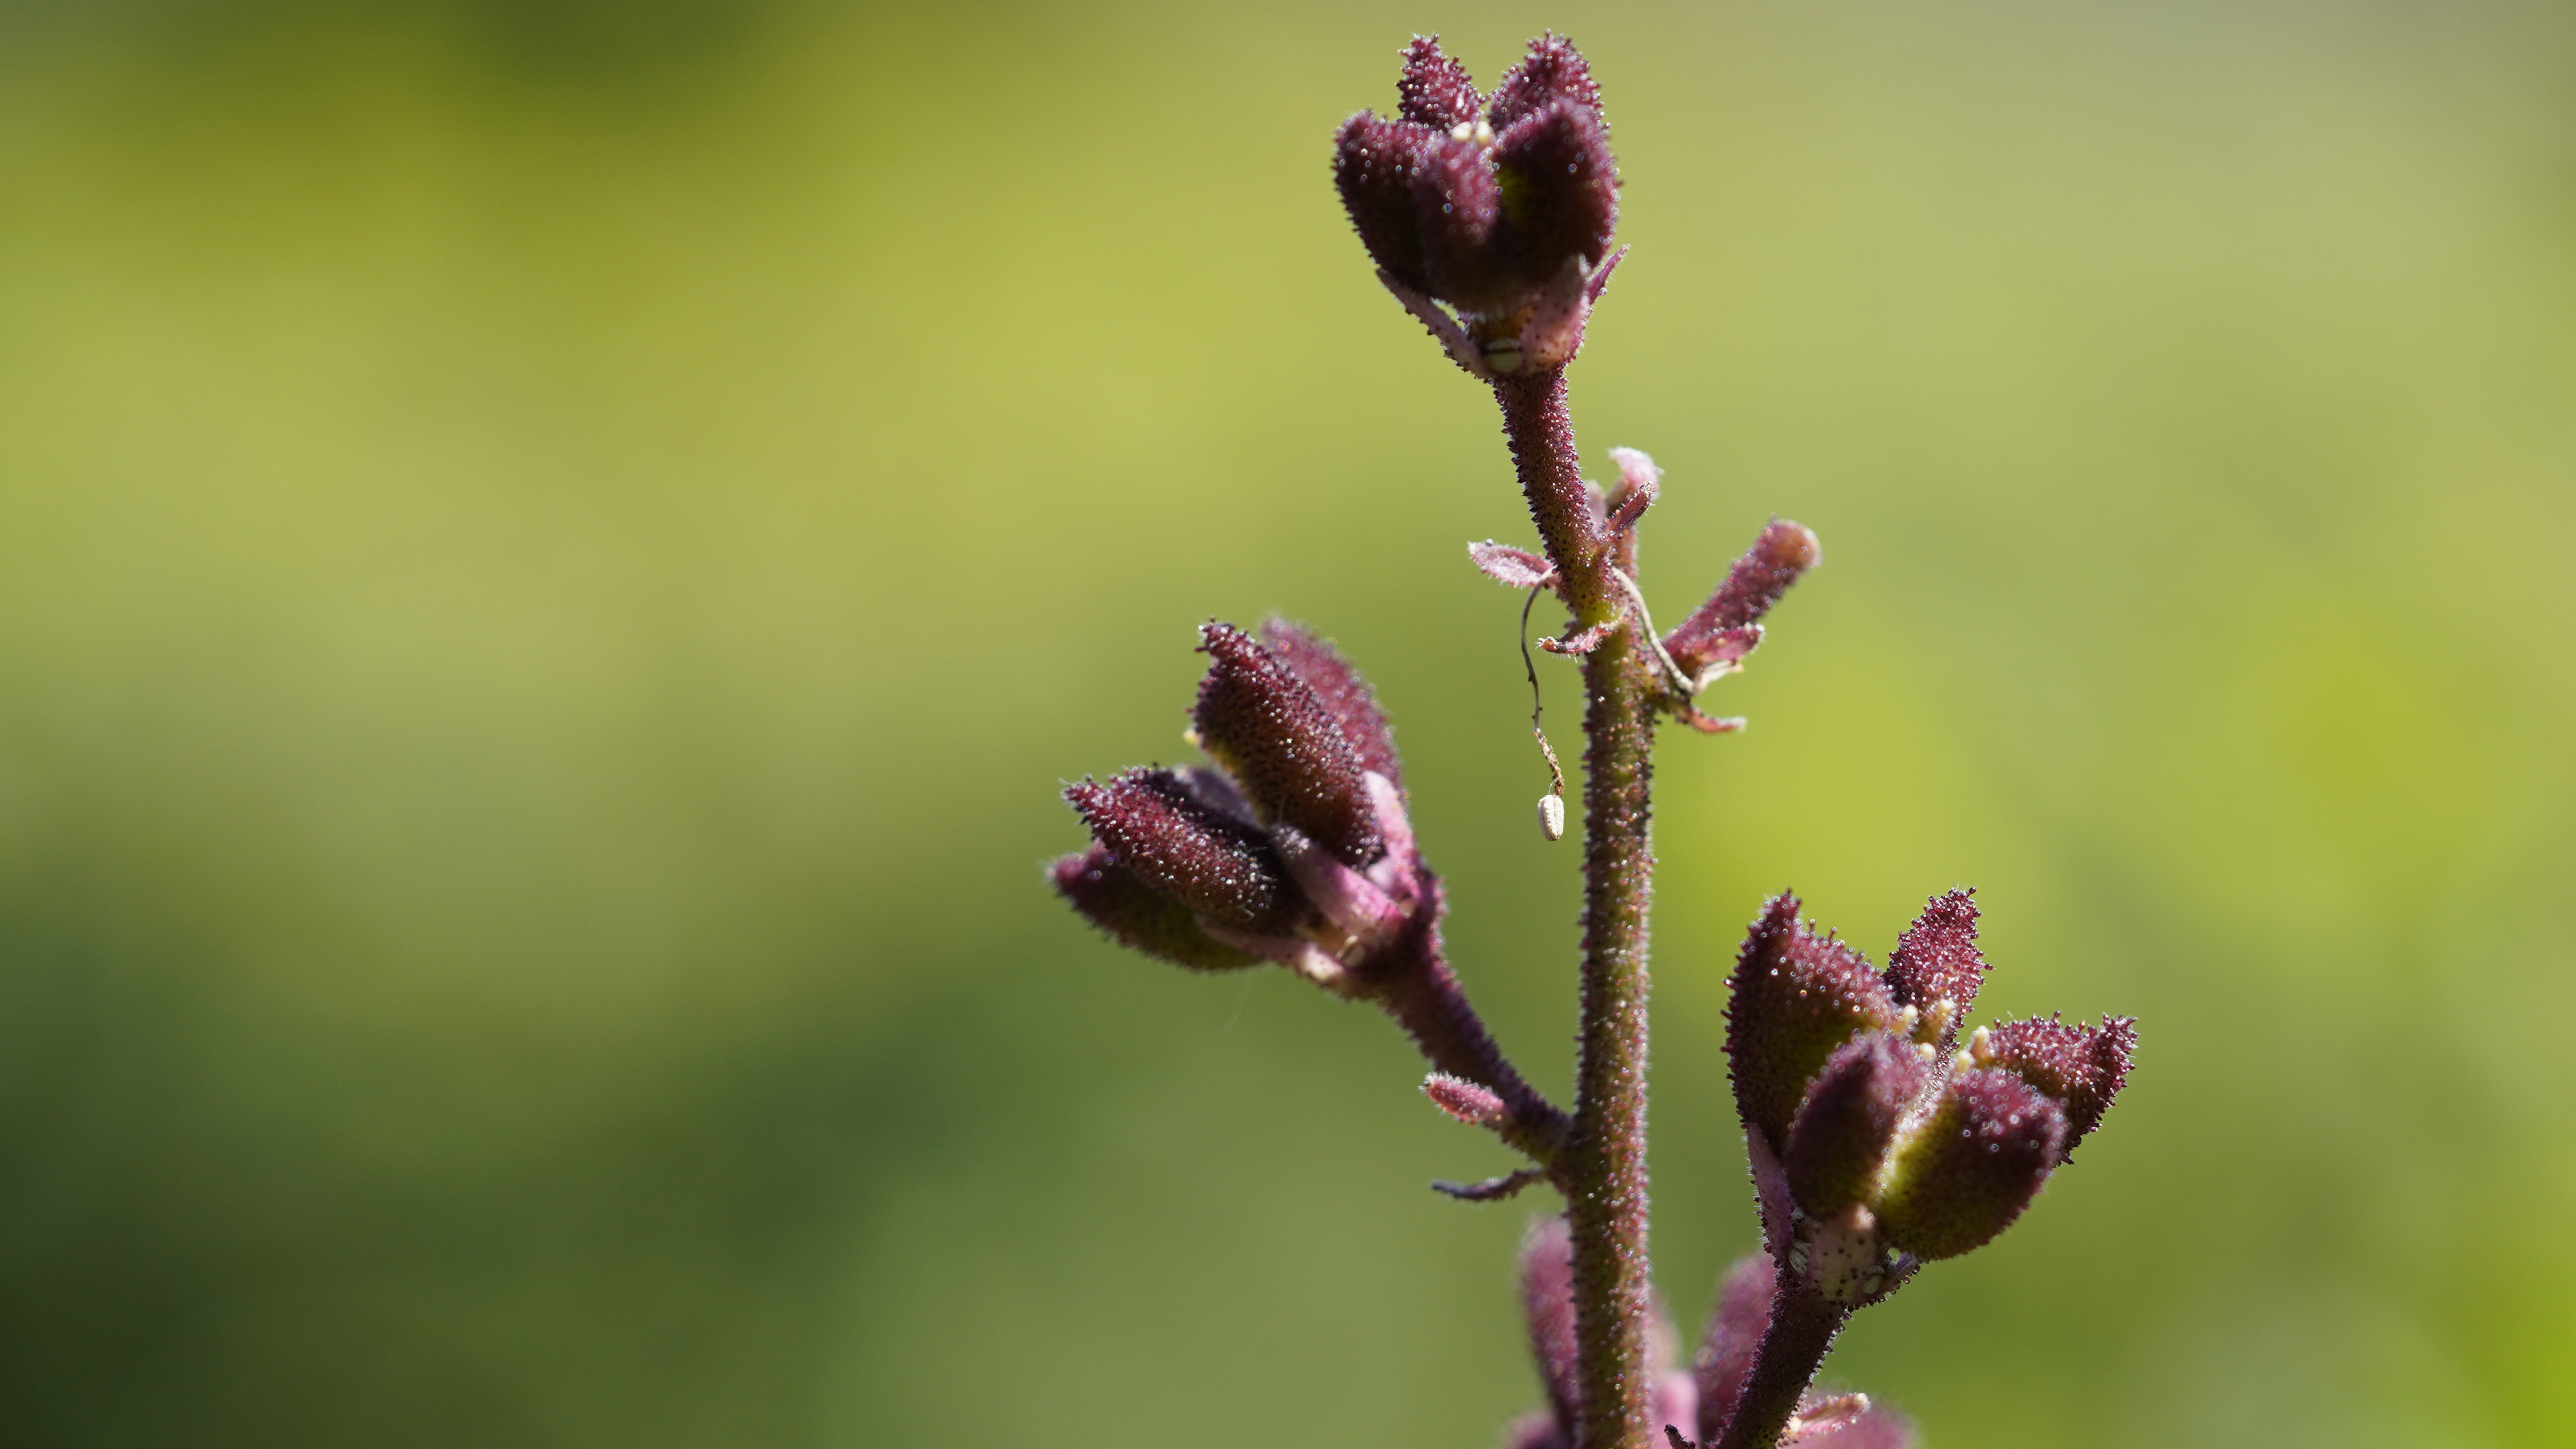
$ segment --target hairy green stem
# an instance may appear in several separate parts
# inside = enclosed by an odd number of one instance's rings
[[[1630,629],[1620,628],[1586,657],[1585,899],[1578,1073],[1573,1133],[1552,1174],[1568,1202],[1582,1415],[1576,1449],[1651,1449],[1662,1427],[1650,1423],[1651,1374],[1645,1347],[1653,1308],[1648,1249],[1648,1182],[1646,1153],[1647,953],[1652,864],[1649,809],[1654,710],[1651,665]],[[1595,512],[1580,475],[1561,369],[1495,381],[1507,436],[1528,505],[1578,624],[1589,626],[1614,616],[1625,596],[1610,572],[1622,551]]]

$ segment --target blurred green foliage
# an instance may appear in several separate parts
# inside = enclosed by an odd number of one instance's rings
[[[2501,4],[1945,4],[857,10],[806,3],[14,3],[0,6],[0,1439],[14,1445],[1478,1445],[1530,1401],[1505,1267],[1527,1205],[1468,1210],[1422,1189],[1504,1161],[1412,1095],[1419,1069],[1389,1027],[1284,978],[1197,980],[1110,951],[1044,895],[1036,863],[1077,840],[1061,779],[1177,755],[1197,621],[1284,609],[1339,637],[1395,710],[1460,969],[1523,1064],[1560,1090],[1570,1062],[1573,851],[1540,842],[1512,599],[1469,571],[1463,540],[1527,534],[1486,402],[1372,285],[1325,182],[1329,127],[1390,95],[1396,46],[1435,27],[1487,77],[1548,24],[1585,44],[1608,89],[1634,246],[1575,377],[1585,447],[1645,446],[1671,471],[1647,538],[1649,591],[1678,612],[1775,509],[1819,528],[1829,555],[1716,706],[1751,714],[1746,737],[1665,743],[1656,1123],[1661,1278],[1685,1320],[1753,1226],[1717,1048],[1727,952],[1763,893],[1787,884],[1874,953],[1933,890],[1980,885],[2000,1010],[2135,1011],[2145,1044],[2131,1095],[2021,1228],[1859,1320],[1832,1368],[1921,1417],[1932,1445],[2559,1445],[2575,1440],[2576,1263],[2553,1230],[2576,1205],[2576,958],[2558,914],[2576,890],[2576,29],[2559,8]],[[1573,740],[1572,671],[1549,666],[1558,744]]]

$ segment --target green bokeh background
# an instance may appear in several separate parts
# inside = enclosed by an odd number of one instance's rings
[[[2534,1446],[2576,1443],[2575,1122],[2576,766],[2576,23],[2562,7],[2499,4],[1943,3],[869,9],[592,0],[55,4],[0,3],[0,1439],[14,1445],[1482,1446],[1528,1402],[1506,1267],[1529,1204],[1466,1209],[1422,1189],[1507,1160],[1426,1108],[1394,1031],[1282,975],[1199,980],[1112,952],[1045,896],[1036,864],[1077,841],[1059,781],[1177,755],[1197,621],[1286,609],[1341,639],[1397,716],[1425,846],[1453,885],[1455,958],[1503,1039],[1555,1091],[1570,1073],[1574,852],[1539,841],[1514,613],[1459,545],[1527,534],[1487,403],[1372,285],[1325,181],[1329,127],[1390,93],[1395,47],[1436,28],[1488,78],[1548,24],[1585,44],[1609,92],[1634,247],[1574,376],[1584,447],[1645,446],[1670,470],[1647,540],[1649,593],[1680,611],[1775,510],[1817,527],[1829,553],[1717,707],[1753,717],[1742,738],[1668,737],[1661,760],[1655,1157],[1659,1275],[1686,1320],[1754,1229],[1718,1051],[1727,951],[1764,893],[1787,885],[1874,953],[1933,890],[1980,886],[1999,1010],[2134,1011],[2145,1041],[2130,1097],[2022,1227],[1860,1319],[1831,1370],[1915,1414],[1938,1446]],[[1573,674],[1548,664],[1560,746],[1572,743]]]

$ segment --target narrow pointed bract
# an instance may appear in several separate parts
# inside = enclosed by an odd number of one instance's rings
[[[1813,1077],[1835,1051],[1863,1030],[1890,1031],[1898,1019],[1883,982],[1856,951],[1829,936],[1817,936],[1799,916],[1797,898],[1784,894],[1771,900],[1744,942],[1733,979],[1726,1043],[1738,1105],[1747,1126],[1763,1131],[1776,1152],[1785,1142],[1787,1129]]]
[[[1934,1110],[1895,1147],[1876,1204],[1878,1222],[1889,1243],[1926,1260],[1952,1257],[1985,1244],[2010,1224],[2034,1198],[2061,1157],[2068,1131],[2065,1114],[2058,1104],[2009,1072],[1973,1068],[1955,1072]]]
[[[1263,821],[1285,821],[1355,868],[1374,862],[1384,849],[1358,754],[1330,710],[1298,674],[1260,642],[1227,624],[1211,623],[1202,629],[1202,650],[1212,657],[1193,715],[1199,744],[1232,775]]]

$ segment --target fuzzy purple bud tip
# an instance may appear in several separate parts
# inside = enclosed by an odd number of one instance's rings
[[[1506,1105],[1496,1093],[1478,1084],[1445,1074],[1434,1073],[1422,1084],[1425,1095],[1438,1107],[1456,1120],[1471,1126],[1492,1127],[1502,1123],[1508,1115]]]
[[[1203,627],[1201,649],[1212,657],[1193,715],[1199,744],[1232,775],[1262,820],[1285,822],[1327,849],[1346,866],[1362,868],[1383,854],[1384,844],[1358,753],[1322,700],[1286,662],[1248,634],[1219,622]]]
[[[2011,1073],[2063,1106],[2069,1128],[2063,1152],[2070,1158],[2076,1142],[2097,1127],[2125,1085],[2136,1040],[2134,1018],[2112,1017],[2093,1030],[2051,1019],[2004,1023],[1986,1030],[1977,1058]]]
[[[1398,83],[1400,118],[1412,124],[1445,130],[1474,121],[1483,102],[1464,67],[1443,52],[1436,37],[1417,36],[1406,49],[1403,71]]]
[[[1531,41],[1522,60],[1507,72],[1491,100],[1491,124],[1499,131],[1559,99],[1567,100],[1599,117],[1601,110],[1599,90],[1587,63],[1571,42],[1550,32]]]
[[[2004,1230],[2034,1198],[2061,1157],[2068,1125],[2060,1106],[2009,1072],[1971,1068],[1955,1073],[1935,1108],[1896,1148],[1876,1204],[1878,1222],[1888,1243],[1927,1260],[1951,1257],[1979,1247]]]
[[[1718,590],[1664,639],[1666,648],[1684,669],[1696,672],[1740,659],[1760,635],[1752,629],[1802,575],[1821,561],[1821,547],[1813,532],[1794,522],[1776,519],[1733,566]]]
[[[1384,775],[1391,784],[1402,786],[1401,766],[1390,725],[1367,682],[1331,642],[1296,624],[1274,615],[1263,622],[1260,633],[1262,643],[1311,690],[1357,754],[1361,767]]]
[[[1089,851],[1058,858],[1050,867],[1050,878],[1056,890],[1092,923],[1126,946],[1162,960],[1196,971],[1227,971],[1262,964],[1259,958],[1213,940],[1197,924],[1194,913],[1177,899],[1158,890],[1114,859],[1103,846],[1094,845]]]
[[[1246,823],[1224,816],[1200,802],[1173,772],[1140,770],[1124,773],[1105,785],[1086,780],[1066,788],[1065,795],[1111,858],[1149,886],[1220,925],[1251,933],[1276,934],[1292,929],[1306,907],[1266,838]]]
[[[1927,1037],[1944,1055],[1952,1049],[1960,1022],[1971,1008],[1988,967],[1977,946],[1978,911],[1970,889],[1955,889],[1931,899],[1913,925],[1900,938],[1885,977],[1892,997],[1900,1007],[1914,1007],[1926,1024]]]
[[[1782,1161],[1793,1196],[1804,1211],[1822,1218],[1861,1200],[1908,1107],[1930,1082],[1932,1069],[1906,1041],[1885,1032],[1870,1032],[1833,1052],[1813,1081],[1790,1129]]]
[[[1777,1152],[1807,1090],[1808,1081],[1835,1051],[1862,1031],[1888,1031],[1896,1024],[1896,1010],[1883,982],[1859,953],[1830,936],[1819,936],[1798,916],[1797,898],[1784,894],[1770,901],[1745,940],[1733,979],[1726,1044],[1739,1109],[1748,1128],[1760,1130]]]

